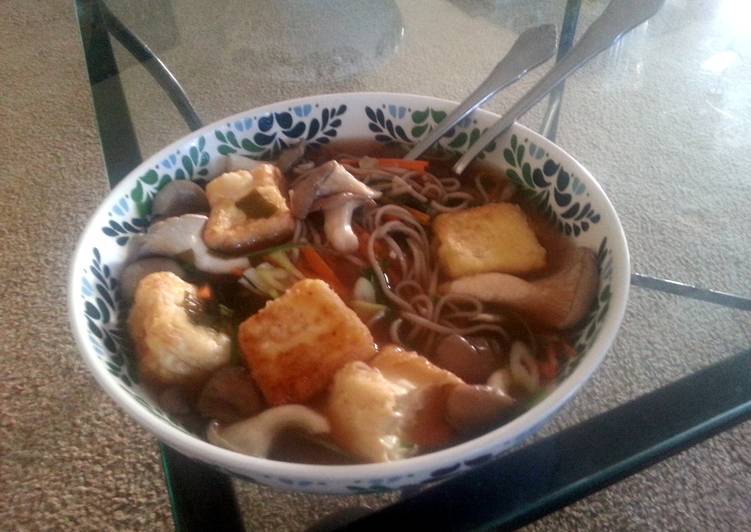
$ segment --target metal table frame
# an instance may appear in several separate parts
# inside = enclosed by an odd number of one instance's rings
[[[736,354],[702,370],[588,420],[512,452],[471,471],[415,492],[380,510],[348,522],[337,522],[337,529],[360,530],[383,530],[395,527],[434,528],[442,530],[457,530],[490,528],[511,529],[525,525],[751,418],[751,350]],[[142,161],[110,39],[118,40],[147,70],[168,95],[192,131],[203,125],[184,90],[162,61],[99,0],[75,0],[76,7],[106,168],[111,187]],[[161,443],[162,462],[176,529],[181,531],[216,530],[238,531],[245,530],[230,479],[212,468],[188,458]],[[631,284],[648,290],[656,290],[750,312],[751,299],[634,273]],[[562,19],[558,58],[570,48],[576,30],[581,0],[568,0]],[[564,89],[562,84],[551,94],[541,133],[554,141]]]

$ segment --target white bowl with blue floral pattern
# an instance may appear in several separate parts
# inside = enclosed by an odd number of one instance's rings
[[[377,142],[412,144],[425,134],[457,104],[425,96],[385,93],[351,93],[305,97],[256,108],[214,123],[173,143],[138,166],[108,195],[87,225],[76,250],[69,283],[69,309],[72,328],[83,357],[98,382],[120,407],[160,440],[191,457],[244,479],[284,489],[325,493],[357,493],[398,489],[448,477],[485,463],[532,434],[577,391],[603,359],[615,336],[626,307],[630,275],[628,251],[624,233],[613,207],[599,185],[582,165],[553,143],[521,125],[516,124],[482,154],[487,161],[501,167],[508,177],[529,194],[538,209],[578,244],[596,250],[600,281],[596,302],[583,324],[577,328],[576,356],[567,364],[550,394],[514,420],[475,439],[441,451],[389,463],[345,466],[302,465],[251,457],[214,446],[173,421],[139,385],[126,335],[124,306],[118,290],[117,277],[125,259],[128,241],[147,227],[151,201],[156,191],[172,180],[208,178],[223,172],[227,154],[239,154],[259,159],[274,158],[282,147],[301,141],[323,144],[338,140],[370,139]],[[444,148],[461,154],[498,116],[479,110],[456,126],[440,141]]]

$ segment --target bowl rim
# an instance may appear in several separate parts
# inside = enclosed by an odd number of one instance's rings
[[[146,409],[118,384],[99,361],[88,343],[84,321],[79,318],[84,307],[80,299],[80,272],[88,267],[89,253],[84,247],[92,237],[97,222],[108,210],[112,198],[124,196],[134,178],[181,146],[224,125],[253,114],[263,114],[279,108],[332,99],[397,100],[414,100],[429,105],[456,106],[457,102],[436,97],[405,93],[379,92],[346,92],[303,96],[251,108],[217,120],[176,140],[147,158],[125,176],[115,188],[111,189],[90,217],[76,245],[68,276],[68,311],[71,328],[82,358],[99,384],[118,406],[161,441],[194,458],[236,471],[251,470],[268,478],[288,476],[300,480],[339,482],[361,479],[363,488],[370,481],[426,471],[445,465],[464,462],[489,451],[500,443],[505,442],[504,450],[527,436],[558,411],[588,379],[604,358],[615,337],[624,316],[630,284],[630,258],[624,230],[612,204],[600,185],[586,168],[560,146],[519,123],[514,123],[511,130],[520,132],[558,157],[570,161],[571,167],[602,198],[602,214],[613,223],[608,237],[613,250],[613,261],[621,267],[614,268],[611,284],[612,299],[598,336],[572,372],[542,400],[511,421],[485,434],[445,449],[390,462],[349,465],[315,465],[278,461],[246,455],[218,447],[199,437],[182,432]],[[479,108],[473,114],[496,121],[500,115]]]

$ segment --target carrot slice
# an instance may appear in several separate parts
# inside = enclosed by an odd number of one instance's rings
[[[208,284],[204,284],[197,290],[196,294],[197,298],[205,301],[213,299],[213,294],[211,286]]]
[[[294,264],[297,269],[303,274],[305,278],[316,278],[317,276],[314,271],[310,268],[302,255],[300,257]]]
[[[558,373],[558,363],[556,359],[551,359],[546,361],[538,361],[538,365],[539,371],[540,376],[544,382],[549,382],[554,380]]]
[[[359,225],[353,223],[353,229],[358,239],[358,252],[363,259],[368,260],[368,244],[370,237],[370,233]],[[388,249],[384,243],[380,241],[376,241],[374,244],[374,250],[377,258],[385,258],[388,254]]]
[[[353,229],[358,239],[358,254],[363,258],[367,260],[368,254],[368,243],[370,236],[368,232],[357,224],[353,224]]]
[[[546,349],[546,353],[545,360],[538,360],[538,367],[540,376],[544,382],[549,382],[555,379],[559,371],[559,364],[552,346],[548,345]]]
[[[376,160],[380,168],[399,168],[409,170],[422,172],[427,170],[430,162],[423,160],[410,160],[391,158],[380,158]],[[339,163],[354,166],[359,166],[359,160],[353,159],[341,159]]]
[[[368,242],[370,238],[370,234],[360,226],[353,224],[353,228],[355,233],[358,238],[358,252],[364,260],[368,260]],[[386,265],[384,272],[390,283],[397,284],[401,279],[401,275],[398,269],[392,265]],[[377,240],[374,244],[374,249],[376,257],[380,261],[388,258],[389,254],[388,247],[381,241]],[[387,215],[384,219],[388,219]]]
[[[418,223],[424,226],[429,226],[432,218],[428,214],[413,208],[403,205],[402,207],[410,213],[415,219]]]
[[[408,170],[419,171],[426,171],[429,165],[429,161],[419,160],[391,159],[377,159],[378,163],[381,168],[394,167]]]
[[[324,281],[341,297],[346,300],[349,295],[347,289],[324,259],[310,246],[305,246],[300,249],[307,264],[317,277]]]

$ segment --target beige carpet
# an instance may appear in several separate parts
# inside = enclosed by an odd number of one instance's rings
[[[66,283],[70,254],[87,218],[107,190],[86,72],[72,2],[16,0],[1,0],[0,5],[0,237],[0,443],[0,530],[164,530],[173,527],[155,440],[120,412],[89,376],[73,344],[66,317]],[[745,424],[681,455],[534,524],[533,530],[751,530],[749,423]],[[685,343],[657,345],[654,366],[625,375],[616,357],[628,357],[636,348],[619,342],[595,378],[547,431],[577,421],[659,384],[647,374],[656,367],[666,368],[657,380],[670,380],[708,363],[717,354],[692,350],[710,330],[718,353],[749,345],[748,328],[733,328],[740,315],[723,309],[697,310],[699,305],[636,290],[624,327],[660,330],[666,325],[652,322],[651,315],[670,316]],[[246,484],[237,484],[249,529],[268,530],[300,530],[337,508],[353,504],[380,504],[386,499],[297,496]],[[659,358],[677,349],[693,353],[682,365]],[[626,387],[621,394],[612,392],[613,382]]]

